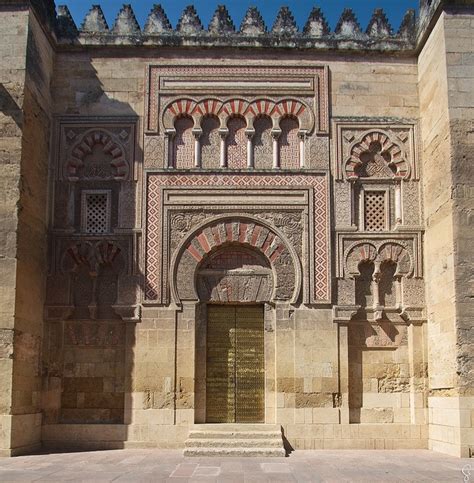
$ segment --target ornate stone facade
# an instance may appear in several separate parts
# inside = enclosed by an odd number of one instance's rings
[[[142,31],[130,6],[124,6],[110,29],[100,7],[94,5],[78,30],[66,6],[54,14],[54,1],[0,2],[0,31],[23,38],[26,79],[17,92],[10,88],[23,65],[1,69],[8,146],[0,155],[6,167],[2,211],[16,214],[2,229],[0,308],[6,317],[0,330],[3,395],[0,399],[0,450],[5,454],[25,453],[38,447],[115,448],[130,446],[182,447],[193,424],[209,421],[211,377],[215,355],[209,356],[209,339],[231,362],[229,340],[238,345],[239,331],[253,323],[264,351],[252,360],[251,337],[243,336],[243,359],[232,362],[235,374],[259,361],[262,423],[281,425],[292,448],[429,448],[465,456],[472,450],[472,321],[464,305],[472,308],[463,286],[472,256],[468,223],[472,141],[461,106],[452,107],[457,95],[449,71],[429,69],[439,54],[443,65],[473,61],[452,38],[454,27],[471,39],[473,10],[463,2],[422,1],[419,20],[409,11],[396,34],[378,9],[364,34],[351,10],[345,10],[333,33],[319,9],[314,9],[301,33],[287,7],[281,9],[270,31],[255,8],[248,9],[238,33],[224,6],[218,8],[206,31],[193,7],[187,7],[174,31],[161,6],[154,7]],[[233,309],[236,323],[222,336],[224,322],[210,317]]]

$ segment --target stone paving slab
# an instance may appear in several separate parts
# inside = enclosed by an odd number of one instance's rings
[[[35,455],[0,460],[0,482],[31,482],[35,481],[56,482],[135,482],[139,481],[176,483],[183,482],[325,482],[443,482],[474,483],[474,460],[460,459],[423,450],[367,451],[362,450],[318,451],[297,451],[285,459],[219,457],[205,458],[194,458],[184,457],[181,450],[116,450],[104,451]]]

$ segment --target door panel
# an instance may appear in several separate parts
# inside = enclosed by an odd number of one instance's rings
[[[264,344],[263,307],[257,306],[217,306],[209,305],[208,309],[206,387],[206,421],[217,423],[249,422],[248,423],[264,422]]]
[[[206,385],[206,422],[221,423],[234,422],[235,418],[235,308],[223,306],[209,306],[208,311]]]
[[[244,307],[236,307],[236,422],[251,423],[264,422],[264,385],[265,381],[264,366],[264,341],[263,318],[263,307]]]

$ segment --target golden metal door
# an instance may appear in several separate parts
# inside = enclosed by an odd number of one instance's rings
[[[210,305],[208,308],[206,386],[206,422],[223,423],[257,423],[264,422],[264,338],[263,307],[257,306],[218,306]]]
[[[235,307],[210,305],[208,309],[207,338],[206,383],[206,421],[216,423],[234,422],[235,418]]]

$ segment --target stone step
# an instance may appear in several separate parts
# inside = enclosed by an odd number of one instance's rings
[[[211,423],[199,424],[199,423],[193,425],[191,429],[198,431],[237,431],[241,432],[254,431],[266,431],[281,432],[281,426],[277,424],[270,424],[260,423],[256,424],[228,423]]]
[[[263,457],[285,457],[286,453],[283,447],[279,448],[247,448],[243,447],[227,448],[202,448],[198,447],[192,448],[193,447],[184,449],[184,456],[220,456],[218,457],[228,456]]]
[[[203,439],[191,438],[185,442],[185,448],[190,448],[194,447],[199,448],[205,447],[210,448],[231,448],[236,447],[253,448],[257,447],[262,448],[282,448],[282,441],[281,434],[279,438],[265,439],[256,439],[242,438],[238,435],[235,439],[201,438]]]
[[[283,444],[281,428],[279,425],[253,424],[194,424],[185,443],[184,456],[258,456],[279,457],[286,456]]]
[[[233,439],[237,438],[246,439],[260,439],[277,438],[281,439],[281,431],[222,431],[199,431],[191,430],[189,434],[189,439]]]

